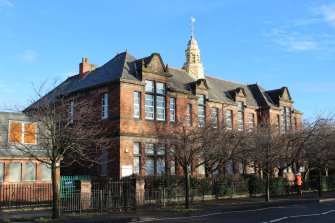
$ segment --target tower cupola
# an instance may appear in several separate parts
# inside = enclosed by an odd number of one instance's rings
[[[204,69],[200,59],[200,50],[198,46],[198,44],[194,36],[194,26],[195,20],[196,19],[192,18],[192,33],[191,38],[188,43],[187,48],[185,51],[186,58],[186,62],[184,64],[183,69],[185,69],[188,73],[191,76],[197,80],[200,79],[205,79],[204,73]]]

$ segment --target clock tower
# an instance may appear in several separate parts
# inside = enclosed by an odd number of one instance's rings
[[[205,79],[204,73],[204,69],[200,59],[200,50],[198,46],[198,44],[194,37],[194,24],[195,20],[196,19],[192,18],[192,33],[191,38],[188,43],[187,48],[185,51],[186,58],[186,62],[184,64],[183,69],[185,69],[188,73],[191,76],[197,80],[200,79]]]

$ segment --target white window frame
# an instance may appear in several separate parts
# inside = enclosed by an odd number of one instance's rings
[[[165,153],[165,149],[162,145],[149,143],[147,144],[145,144],[145,148],[146,162],[145,167],[146,165],[146,175],[149,175],[158,176],[162,175],[166,172]],[[148,162],[149,160],[153,162],[153,173],[149,174],[148,174],[147,169]],[[164,170],[160,171],[159,167],[161,166],[158,164],[163,164],[164,168]]]
[[[9,164],[9,182],[22,182],[22,163],[18,162],[13,162]],[[12,175],[13,168],[12,168],[14,164],[19,165],[19,179],[13,179],[11,173]]]
[[[212,107],[211,110],[211,115],[213,128],[218,128],[218,108]]]
[[[0,162],[0,181],[1,183],[4,182],[5,176],[5,163],[4,162]]]
[[[249,125],[249,131],[252,131],[254,128],[254,117],[255,117],[254,113],[249,113],[249,119],[248,117]]]
[[[244,129],[244,112],[240,111],[237,112],[238,120],[238,131],[243,131]]]
[[[134,98],[133,96],[134,100],[134,118],[140,119],[141,113],[141,93],[136,91],[134,91]]]
[[[41,177],[40,175],[41,179],[39,180],[44,181],[51,181],[52,179],[52,177],[51,168],[49,164],[41,163],[41,167],[40,165],[41,171],[40,169],[41,173]],[[43,174],[43,169],[46,170],[47,170],[49,171]],[[48,176],[48,178],[43,178],[46,176]],[[46,174],[48,175],[43,175]]]
[[[205,125],[205,106],[199,105],[198,106],[198,127],[204,127]]]
[[[141,149],[140,144],[139,142],[135,142],[133,146],[133,174],[135,174],[140,175],[141,165]],[[138,167],[139,168],[135,168],[136,163],[135,160],[137,160],[138,164],[137,163]]]
[[[25,162],[24,164],[24,168],[23,181],[31,182],[36,181],[37,177],[37,164],[32,162]],[[33,168],[34,176],[33,174],[34,178],[32,179],[26,179],[29,177],[28,172],[29,171],[27,171],[29,167],[27,166],[29,165]]]
[[[233,126],[233,112],[232,110],[228,110],[227,108],[226,113],[226,127],[228,130],[232,130]]]
[[[166,120],[166,98],[165,96],[166,92],[166,88],[165,83],[152,81],[150,80],[145,80],[146,85],[145,86],[145,92],[146,90],[145,99],[145,119],[151,120],[164,121]]]
[[[13,120],[9,120],[8,123],[8,144],[14,143],[15,142],[10,142],[11,133],[11,129],[10,128],[11,122],[16,123],[20,123],[21,125],[21,144],[32,145],[36,145],[37,143],[37,126],[38,128],[36,121],[35,123],[31,122],[19,121]],[[33,143],[25,143],[25,125],[31,125],[29,124],[34,124],[35,126],[35,142]]]
[[[154,93],[154,81],[146,80],[145,81],[145,91],[147,92]]]
[[[70,123],[72,124],[74,120],[74,100],[71,100],[69,104],[68,112],[68,116],[69,122]]]
[[[150,94],[146,94],[145,97],[145,118],[150,120],[154,120],[155,115],[154,102],[154,95]],[[150,102],[152,103],[149,103]]]
[[[102,93],[101,96],[101,113],[102,119],[104,119],[108,118],[108,93]]]
[[[165,84],[160,82],[156,82],[156,93],[158,94],[165,95]]]
[[[170,97],[170,122],[175,122],[176,116],[176,99],[172,97]]]
[[[156,120],[161,121],[165,121],[165,104],[166,106],[165,100],[165,96],[157,95],[156,96]],[[159,105],[162,104],[161,106]]]

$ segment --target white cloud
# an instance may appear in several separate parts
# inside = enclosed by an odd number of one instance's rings
[[[306,11],[306,15],[302,18],[297,18],[287,23],[271,29],[269,32],[265,33],[265,36],[270,38],[274,42],[285,50],[290,51],[306,52],[313,51],[318,52],[320,57],[325,57],[334,56],[335,50],[335,33],[333,28],[335,28],[335,3],[330,5],[323,5]],[[331,25],[329,26],[332,27],[328,29],[321,26],[323,24]]]
[[[321,18],[322,20],[330,25],[335,28],[335,4],[330,4],[332,5],[323,5],[319,7],[311,9],[314,14],[321,16]]]
[[[312,36],[299,32],[295,31],[291,31],[289,27],[284,27],[280,28],[277,28],[273,29],[268,33],[264,35],[268,36],[273,39],[274,42],[279,45],[285,48],[285,50],[290,51],[311,51],[316,50],[320,48],[319,43]]]
[[[0,8],[4,7],[9,8],[13,8],[14,7],[13,3],[9,0],[0,0]]]
[[[34,60],[35,62],[38,56],[37,52],[33,50],[27,50],[18,54],[18,59],[23,62],[30,63],[34,62]]]

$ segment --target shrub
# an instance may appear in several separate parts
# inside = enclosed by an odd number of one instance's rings
[[[250,175],[249,182],[248,181],[248,186],[249,194],[252,195],[256,195],[258,193],[264,193],[265,188],[264,185],[263,181],[255,175],[253,174],[254,175]]]
[[[199,193],[197,194],[205,195],[212,194],[211,185],[211,179],[209,178],[205,178],[191,177],[190,182],[191,180],[191,188],[196,191]]]
[[[288,188],[286,184],[286,180],[282,177],[278,177],[276,178],[272,178],[270,184],[270,194],[273,195],[277,196],[278,195],[283,195],[288,194]]]
[[[227,196],[232,197],[236,192],[234,185],[234,183],[232,179],[228,177],[220,177],[216,179],[214,187],[214,194],[218,197]]]

